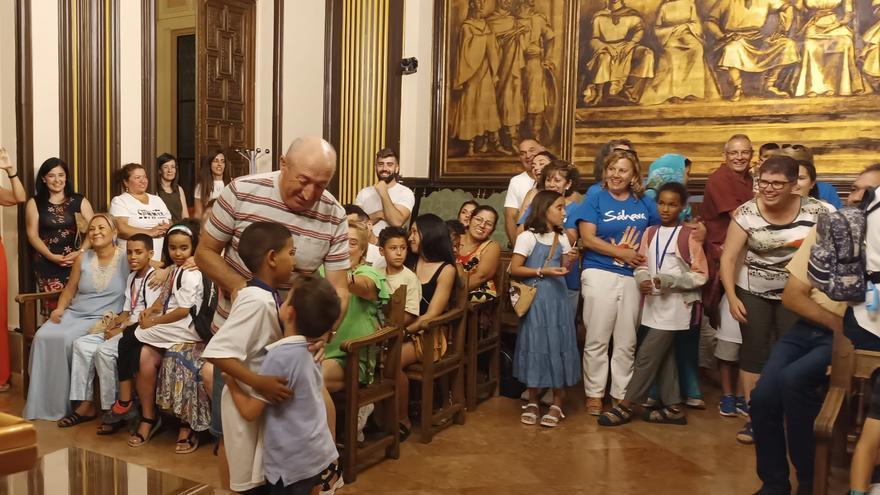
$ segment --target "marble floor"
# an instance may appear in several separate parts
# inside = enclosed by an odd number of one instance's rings
[[[602,428],[583,410],[582,393],[574,389],[566,403],[566,418],[556,430],[519,424],[519,401],[503,398],[495,398],[483,403],[476,412],[467,415],[466,425],[449,428],[437,435],[431,444],[423,445],[414,437],[402,444],[400,460],[387,460],[360,474],[356,483],[346,487],[338,493],[403,495],[428,494],[595,494],[602,493],[703,494],[751,494],[760,486],[754,471],[754,452],[752,447],[738,444],[733,437],[743,423],[742,419],[722,418],[717,411],[718,391],[708,390],[709,409],[702,411],[691,411],[688,426],[665,426],[648,424],[638,420],[624,427]],[[143,448],[128,448],[123,432],[109,438],[95,435],[96,421],[61,431],[51,422],[37,421],[40,454],[75,446],[184,478],[217,486],[218,479],[211,445],[205,445],[192,455],[174,455],[175,431],[164,431]],[[19,390],[0,395],[0,411],[19,414],[23,406]],[[844,486],[845,472],[836,471],[834,488]],[[842,488],[831,493],[843,493]]]

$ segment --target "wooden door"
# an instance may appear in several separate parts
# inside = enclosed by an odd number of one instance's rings
[[[234,150],[254,147],[254,124],[255,22],[256,7],[255,0],[200,0],[199,5],[197,43],[197,58],[198,100],[196,118],[197,134],[196,167],[200,166],[204,156],[211,151],[219,148],[224,152],[233,176],[248,174],[248,162]]]

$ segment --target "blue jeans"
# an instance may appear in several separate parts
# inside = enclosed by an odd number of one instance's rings
[[[813,479],[814,445],[813,425],[824,400],[819,388],[827,381],[826,370],[831,361],[833,336],[831,331],[801,319],[780,338],[773,348],[754,390],[751,394],[750,412],[756,453],[757,473],[768,493],[791,493],[786,446],[800,484],[811,484]]]

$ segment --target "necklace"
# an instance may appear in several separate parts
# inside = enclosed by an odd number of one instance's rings
[[[90,267],[92,272],[92,276],[96,291],[101,292],[106,289],[116,271],[118,263],[117,262],[121,249],[116,248],[109,263],[105,265],[101,265],[98,254],[95,253],[90,262]]]

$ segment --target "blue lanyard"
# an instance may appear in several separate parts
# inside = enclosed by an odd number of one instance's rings
[[[655,248],[655,253],[656,273],[659,275],[661,269],[669,246],[673,239],[676,238],[676,234],[680,226],[676,226],[673,231],[672,234],[668,239],[665,245],[662,256],[659,251],[660,238],[659,238],[662,227],[658,228],[656,237]]]
[[[247,282],[247,286],[257,287],[267,291],[272,295],[275,302],[276,310],[276,315],[280,329],[283,334],[284,328],[282,320],[280,317],[280,308],[282,301],[277,290],[276,290],[263,281],[255,277]]]

